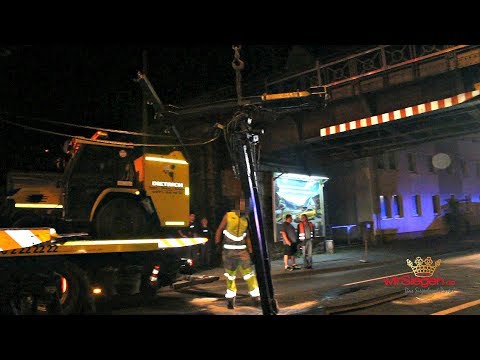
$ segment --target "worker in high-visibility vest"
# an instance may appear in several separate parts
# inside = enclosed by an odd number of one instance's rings
[[[313,223],[309,221],[306,214],[301,214],[301,221],[297,227],[298,235],[299,242],[302,247],[303,258],[304,268],[307,269],[312,269],[313,267],[312,244],[314,236],[314,227]]]
[[[241,198],[238,204],[237,210],[230,211],[225,214],[215,234],[215,243],[218,245],[223,242],[223,247],[222,258],[225,271],[224,275],[227,279],[227,288],[225,296],[227,300],[227,308],[232,310],[235,306],[235,300],[237,292],[236,282],[235,282],[238,271],[247,283],[249,293],[252,299],[254,306],[260,306],[260,294],[257,279],[253,267],[251,258],[252,248],[248,227],[248,219],[245,214],[245,199]]]

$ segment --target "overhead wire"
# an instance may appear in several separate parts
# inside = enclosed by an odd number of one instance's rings
[[[162,138],[168,138],[172,136],[154,134],[139,132],[123,130],[106,128],[97,127],[85,125],[76,124],[65,122],[49,120],[44,118],[19,115],[15,115],[16,118],[31,119],[37,121],[48,123],[56,125],[66,126],[80,128],[88,129],[98,131],[103,131],[111,133],[116,133],[135,136],[157,137]],[[9,113],[1,113],[5,115]]]
[[[99,139],[91,139],[86,137],[57,132],[54,131],[37,128],[23,124],[19,124],[2,118],[1,116],[0,121],[9,124],[13,126],[21,127],[28,130],[59,136],[71,138],[75,138],[84,139],[93,142],[105,144],[110,144],[130,146],[137,147],[170,147],[183,146],[179,143],[171,144],[158,144],[138,143],[118,141],[114,141]],[[198,146],[205,145],[218,139],[221,134],[217,134],[214,136],[204,141],[187,143],[182,144],[185,146]]]
[[[174,144],[159,144],[113,141],[101,139],[91,139],[86,137],[73,135],[66,133],[43,129],[23,124],[16,123],[12,121],[2,118],[0,113],[0,121],[15,126],[29,130],[51,135],[73,138],[87,139],[91,142],[95,142],[105,144],[110,144],[140,147],[165,147],[188,146],[198,146],[205,145],[216,140],[220,137],[221,133],[217,131],[213,137],[203,141],[195,141],[184,143],[180,141]],[[96,127],[51,120],[43,118],[19,115],[15,115],[16,118],[31,119],[59,126],[66,126],[120,134],[126,135],[163,138],[171,138],[171,136],[154,134],[116,129]],[[236,79],[237,101],[239,106],[245,100],[262,98],[259,96],[250,96],[246,97],[242,96],[241,85],[241,71],[244,67],[244,63],[240,58],[240,52],[241,46],[232,46],[235,53],[234,59],[231,64],[237,75]],[[245,112],[239,112],[236,113],[224,128],[223,133],[228,151],[233,155],[232,145],[236,140],[234,135],[239,121],[241,117],[245,116]],[[183,107],[177,107],[179,111],[191,109],[201,106],[206,106],[231,100],[224,100],[209,102]],[[4,112],[3,115],[9,115]]]

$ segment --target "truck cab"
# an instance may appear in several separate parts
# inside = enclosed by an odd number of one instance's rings
[[[92,138],[73,138],[66,152],[69,158],[62,174],[42,173],[24,173],[12,172],[8,174],[7,198],[2,213],[3,227],[30,227],[47,226],[54,227],[62,231],[87,231],[99,239],[145,237],[172,228],[188,225],[189,207],[189,165],[180,151],[174,150],[163,154],[143,153],[137,148],[127,143],[106,140],[107,134],[98,131]]]

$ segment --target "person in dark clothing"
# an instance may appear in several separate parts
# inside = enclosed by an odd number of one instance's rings
[[[179,229],[178,232],[180,236],[185,238],[190,237],[198,237],[198,225],[196,221],[196,216],[194,213],[190,213],[188,226],[182,229]]]
[[[193,238],[198,237],[198,225],[196,221],[196,217],[195,213],[190,213],[189,219],[189,223],[187,227],[178,230],[179,236],[183,238]],[[195,266],[199,260],[199,245],[194,245],[193,246],[189,246],[186,252],[185,256],[193,260]]]
[[[212,230],[208,224],[208,219],[205,217],[201,217],[200,225],[198,233],[200,237],[204,237],[208,239],[207,243],[201,245],[200,250],[200,261],[203,265],[210,266],[215,266],[217,263],[215,258],[216,248],[214,240],[214,235]]]
[[[314,226],[312,222],[308,220],[307,214],[301,214],[301,221],[298,226],[297,231],[298,229],[298,238],[300,242],[301,248],[302,246],[304,269],[312,269],[313,267],[312,247],[312,243],[314,236]]]
[[[284,245],[284,262],[285,270],[292,271],[296,269],[300,269],[300,266],[296,264],[295,255],[297,251],[297,236],[295,228],[291,223],[292,221],[292,214],[287,214],[285,218],[285,222],[281,226],[280,231]],[[291,261],[291,267],[289,264],[289,258]]]

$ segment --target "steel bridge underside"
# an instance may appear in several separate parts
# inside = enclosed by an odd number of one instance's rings
[[[385,152],[403,149],[415,145],[450,138],[462,137],[470,135],[480,134],[480,99],[477,98],[451,107],[417,115],[406,118],[366,127],[337,133],[332,135],[322,136],[306,139],[300,143],[280,150],[273,151],[265,155],[261,161],[266,164],[277,163],[280,158],[283,167],[302,167],[302,161],[312,161],[316,164],[326,166],[340,162],[378,155]]]

